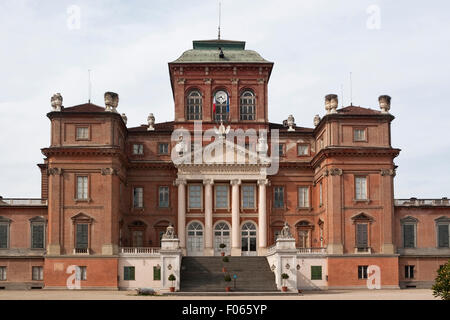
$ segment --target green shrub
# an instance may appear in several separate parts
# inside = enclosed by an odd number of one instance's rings
[[[435,297],[439,297],[443,300],[450,300],[450,260],[438,270],[438,274],[435,280],[435,282],[433,286],[432,285],[433,294]]]

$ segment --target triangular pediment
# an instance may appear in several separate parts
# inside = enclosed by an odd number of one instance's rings
[[[374,220],[373,217],[365,213],[359,213],[359,214],[352,216],[351,219],[355,221],[357,220],[358,221],[362,221],[360,220],[367,221],[372,221]]]
[[[70,218],[75,222],[87,222],[89,223],[93,221],[93,218],[84,213],[78,213],[78,214]]]

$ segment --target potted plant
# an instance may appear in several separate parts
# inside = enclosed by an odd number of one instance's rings
[[[225,254],[226,253],[222,250],[226,247],[226,244],[222,243],[218,246],[222,249],[221,255],[224,256]]]
[[[229,263],[229,258],[225,256],[225,257],[222,258],[222,261],[227,263],[228,261]],[[226,268],[224,266],[222,269],[222,272],[226,272]]]
[[[285,273],[282,273],[281,276],[283,283],[282,290],[283,292],[287,292],[287,285],[286,287],[285,282],[289,277],[289,275]]]
[[[174,282],[176,279],[175,275],[171,274],[170,274],[168,278],[168,280],[172,282],[172,286],[170,288],[170,292],[174,292],[175,291]]]
[[[227,274],[224,276],[224,280],[227,282],[231,282],[231,280],[232,280],[230,275],[228,274]],[[227,285],[225,289],[226,289],[226,292],[230,292],[230,288],[231,289],[229,285]]]

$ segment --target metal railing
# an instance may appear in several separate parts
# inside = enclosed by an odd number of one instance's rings
[[[33,198],[0,198],[0,206],[46,206],[48,203],[47,199]]]
[[[322,247],[318,247],[320,248],[297,248],[297,254],[325,254],[326,252],[326,248]]]
[[[90,252],[89,248],[74,248],[73,250],[73,254],[80,255],[89,255],[90,253]]]
[[[120,253],[125,254],[137,254],[135,255],[141,254],[145,254],[158,255],[160,252],[160,248],[158,247],[121,247],[120,249]]]
[[[394,205],[397,206],[450,206],[450,200],[444,197],[445,198],[437,199],[420,199],[416,198],[402,199],[395,199],[394,201]]]

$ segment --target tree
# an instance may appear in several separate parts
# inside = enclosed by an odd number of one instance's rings
[[[432,286],[433,294],[435,297],[439,297],[443,300],[450,300],[450,259],[446,264],[439,268],[437,277],[436,277],[434,285]]]

